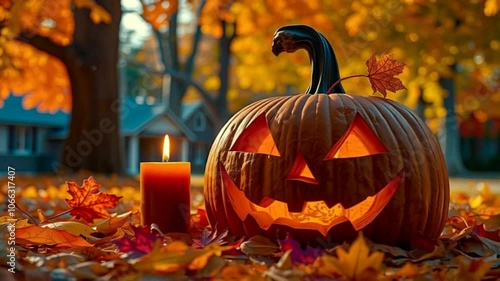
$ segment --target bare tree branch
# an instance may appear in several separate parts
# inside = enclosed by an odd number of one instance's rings
[[[16,39],[21,42],[27,43],[38,49],[51,55],[61,60],[61,61],[65,61],[67,56],[67,52],[69,48],[68,46],[62,46],[55,43],[48,38],[37,35],[29,34],[24,32]]]
[[[190,55],[187,60],[185,70],[186,68],[186,73],[191,76],[193,72],[194,68],[194,62],[196,54],[197,54],[199,43],[201,40],[201,34],[202,36],[201,28],[201,24],[199,19],[198,21],[194,35],[193,42],[193,46]],[[202,0],[199,6],[196,14],[196,18],[200,19],[201,18],[201,14],[206,3],[206,0]]]
[[[131,66],[136,67],[145,71],[152,74],[163,75],[170,75],[174,79],[181,81],[187,85],[193,86],[197,91],[205,102],[209,108],[209,109],[214,115],[219,117],[218,111],[215,106],[215,99],[207,92],[205,90],[199,83],[195,81],[189,76],[182,72],[173,69],[169,67],[165,67],[162,71],[158,71],[153,69],[146,65],[133,61],[127,61],[127,64]]]

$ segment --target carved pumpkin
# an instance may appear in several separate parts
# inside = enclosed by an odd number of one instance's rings
[[[273,97],[258,101],[244,108],[233,116],[220,131],[210,151],[206,167],[204,190],[207,213],[210,223],[220,229],[228,228],[237,236],[267,235],[273,237],[289,233],[297,240],[310,243],[339,242],[355,238],[358,229],[375,242],[409,247],[413,240],[423,237],[433,239],[440,235],[447,217],[449,194],[448,174],[441,149],[425,123],[406,107],[390,99],[345,94],[340,84],[329,94],[323,94],[339,77],[335,57],[330,45],[323,36],[307,26],[288,26],[278,30],[274,37],[273,51],[276,55],[284,51],[291,52],[304,47],[309,53],[313,67],[311,83],[307,94],[301,95]]]

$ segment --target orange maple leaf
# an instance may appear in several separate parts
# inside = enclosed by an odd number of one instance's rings
[[[64,230],[61,230],[41,227],[36,225],[31,225],[33,226],[29,226],[16,229],[16,244],[21,245],[46,245],[53,246],[57,248],[85,247],[93,247],[93,245],[88,242],[84,239],[82,237],[73,235]]]
[[[397,60],[392,58],[392,54],[383,53],[378,61],[377,60],[374,53],[372,53],[366,64],[368,68],[368,77],[372,87],[374,93],[378,91],[383,94],[384,98],[387,94],[387,90],[394,92],[398,91],[396,90],[406,89],[402,82],[399,78],[393,77],[401,73],[402,73],[405,64]]]
[[[68,186],[68,192],[72,197],[72,199],[66,199],[67,204],[72,207],[70,214],[77,218],[81,218],[91,224],[95,218],[109,218],[110,215],[106,209],[115,208],[118,202],[121,197],[111,194],[99,192],[100,185],[97,184],[91,175],[88,179],[83,181],[82,187],[78,186],[75,182],[66,182]]]

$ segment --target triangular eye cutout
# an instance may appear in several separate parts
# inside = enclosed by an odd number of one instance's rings
[[[263,154],[277,156],[281,156],[276,146],[275,142],[273,138],[264,113],[263,113],[256,118],[256,119],[252,121],[248,127],[243,130],[243,131],[233,144],[230,149],[230,151],[248,152],[253,153]]]
[[[345,134],[342,137],[325,156],[324,160],[329,160],[339,158],[347,158],[360,157],[378,154],[387,153],[387,149],[374,132],[368,125],[358,112],[355,117],[352,123]]]
[[[293,165],[288,174],[286,177],[287,180],[294,180],[301,181],[312,184],[318,184],[318,182],[313,175],[304,158],[303,154],[299,151],[297,155]]]

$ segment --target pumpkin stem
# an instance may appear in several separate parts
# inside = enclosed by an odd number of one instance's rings
[[[307,94],[324,93],[328,93],[329,88],[335,83],[335,87],[332,87],[331,92],[338,93],[345,93],[340,81],[340,77],[338,65],[333,49],[327,39],[320,33],[308,26],[304,25],[290,25],[279,28],[275,33],[273,39],[272,50],[273,54],[277,56],[283,52],[292,53],[300,49],[305,49],[309,55],[311,66],[311,81],[306,92]]]

